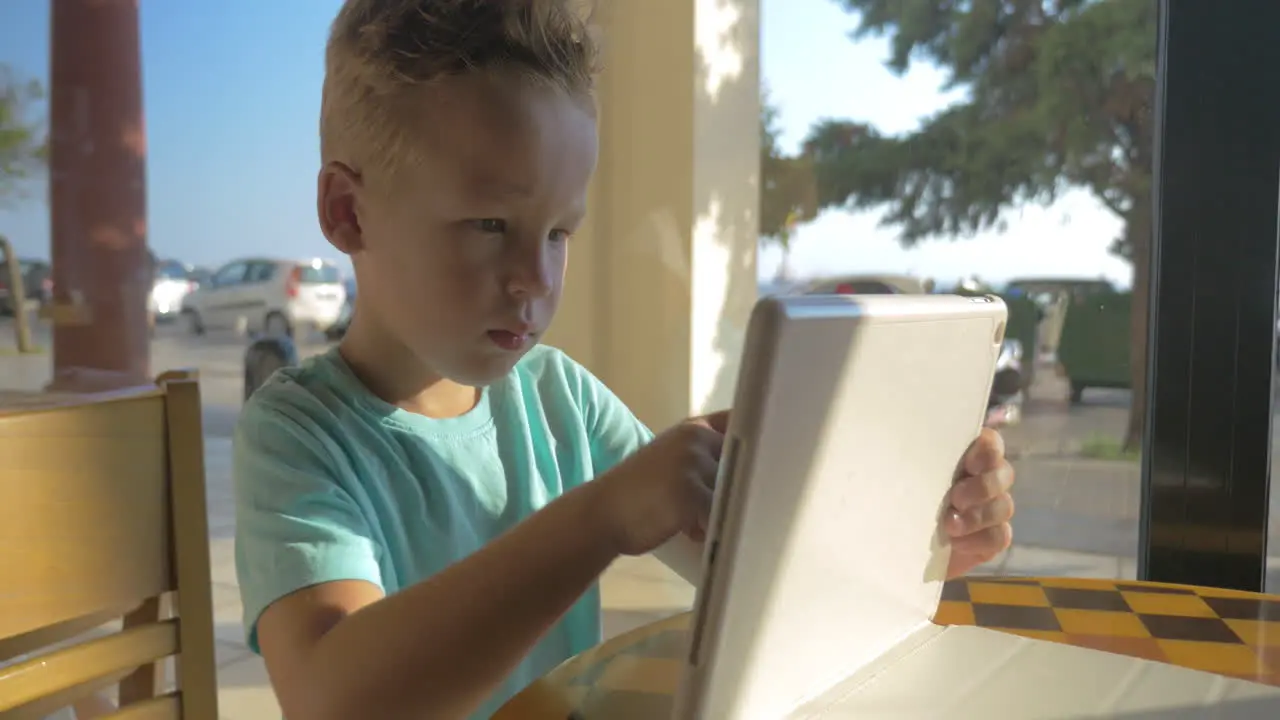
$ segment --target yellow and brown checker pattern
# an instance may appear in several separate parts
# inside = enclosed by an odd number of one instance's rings
[[[936,619],[941,624],[980,626],[1051,641],[1118,653],[1280,686],[1280,597],[1206,588],[1123,581],[1052,578],[971,578],[947,583]],[[687,646],[690,614],[685,613],[624,634],[572,659],[512,700],[495,716],[495,720],[661,720],[669,717]]]

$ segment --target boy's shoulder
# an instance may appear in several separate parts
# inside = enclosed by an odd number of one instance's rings
[[[343,372],[342,362],[336,349],[307,358],[296,366],[281,368],[252,393],[246,403],[242,414],[249,415],[261,413],[284,412],[288,414],[326,410],[332,411],[347,388]]]
[[[381,404],[353,374],[336,349],[305,359],[297,366],[280,369],[252,394],[244,409],[244,415],[324,416],[328,419],[366,408],[370,403]],[[590,402],[595,396],[595,388],[599,381],[584,367],[563,351],[553,346],[539,344],[527,352],[507,376],[498,382],[497,386],[507,385],[543,397],[566,394],[576,402]]]

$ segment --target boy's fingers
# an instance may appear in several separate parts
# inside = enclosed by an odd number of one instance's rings
[[[1015,505],[1012,495],[1003,495],[983,504],[961,511],[955,511],[947,515],[946,529],[953,538],[967,536],[998,526],[1008,524],[1015,512]]]
[[[723,434],[700,423],[691,422],[687,429],[693,433],[690,440],[695,451],[706,452],[712,462],[719,462],[724,442]]]
[[[1014,469],[1007,463],[1002,463],[997,469],[961,479],[952,488],[950,494],[950,504],[959,511],[965,511],[1009,493],[1014,482]]]
[[[971,445],[965,454],[962,466],[965,475],[976,475],[996,469],[1005,455],[1005,445],[1002,436],[997,432],[989,428],[984,428],[979,436]]]
[[[709,427],[722,435],[726,433],[729,421],[731,411],[727,409],[704,415],[695,419],[696,423]]]
[[[718,458],[719,454],[718,448],[714,446],[706,448],[706,452],[696,451],[690,459],[692,463],[691,471],[692,479],[696,480],[698,485],[706,487],[712,487],[718,470],[719,462]]]
[[[713,502],[713,493],[710,488],[702,487],[695,490],[697,514],[698,520],[697,525],[704,535],[709,525]]]

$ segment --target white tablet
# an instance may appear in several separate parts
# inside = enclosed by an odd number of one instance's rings
[[[1005,329],[1006,308],[998,298],[931,295],[819,296],[767,298],[758,302],[751,319],[702,562],[691,645],[677,700],[676,720],[778,720],[831,689],[893,648],[935,612],[949,557],[948,546],[935,529],[960,459],[980,430]]]

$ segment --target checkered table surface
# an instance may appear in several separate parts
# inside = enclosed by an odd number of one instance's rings
[[[970,578],[947,583],[935,621],[947,625],[975,625],[1044,640],[1107,651],[1280,686],[1280,597],[1225,590],[1138,582],[1056,578]],[[660,720],[669,717],[687,646],[691,614],[685,613],[626,633],[570,660],[512,700],[496,715],[494,720]]]

